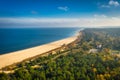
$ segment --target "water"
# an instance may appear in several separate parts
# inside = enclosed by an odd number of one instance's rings
[[[16,28],[1,28],[0,31],[0,54],[4,54],[6,53],[15,51],[24,49],[40,45],[48,43],[54,41],[69,37],[75,35],[75,32],[79,30],[79,28],[20,28],[22,29],[18,28],[20,29]]]

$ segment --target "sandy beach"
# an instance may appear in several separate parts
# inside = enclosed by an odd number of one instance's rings
[[[30,48],[23,50],[18,51],[5,54],[1,55],[0,56],[0,69],[6,66],[13,65],[11,64],[17,63],[29,58],[39,55],[44,53],[55,49],[60,47],[64,44],[67,44],[65,45],[69,44],[77,39],[77,36],[73,36],[75,37],[71,37],[60,40],[46,44],[38,46],[31,48]]]

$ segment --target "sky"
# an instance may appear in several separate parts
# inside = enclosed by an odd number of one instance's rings
[[[0,0],[0,28],[7,27],[11,28],[14,27],[119,27],[120,25],[120,0]]]

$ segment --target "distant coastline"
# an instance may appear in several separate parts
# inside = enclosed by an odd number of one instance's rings
[[[8,53],[9,54],[0,55],[0,69],[4,68],[5,67],[16,63],[21,62],[25,60],[36,56],[37,58],[37,56],[48,52],[56,49],[61,48],[62,45],[68,45],[76,41],[78,37],[78,35],[75,36],[71,37],[70,37],[60,40],[46,44],[31,48],[27,49],[14,52]]]
[[[0,39],[1,37],[0,42],[0,56],[1,54],[5,54],[7,53],[21,50],[25,49],[30,48],[41,45],[55,41],[69,37],[74,36],[79,29],[82,29],[80,28],[5,28],[1,29],[0,27]]]

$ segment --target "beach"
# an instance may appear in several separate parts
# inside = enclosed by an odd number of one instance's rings
[[[71,37],[60,40],[46,44],[34,47],[22,50],[18,51],[5,54],[1,55],[0,56],[0,69],[4,68],[5,67],[16,63],[21,62],[25,60],[36,56],[42,54],[53,50],[59,48],[63,45],[67,45],[73,42],[77,39],[77,36],[72,36],[74,37]]]

